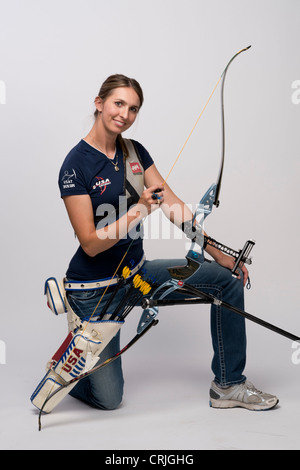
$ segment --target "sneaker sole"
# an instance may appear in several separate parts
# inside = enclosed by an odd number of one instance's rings
[[[274,403],[269,405],[263,406],[253,404],[249,404],[234,400],[219,400],[211,399],[209,402],[210,407],[220,409],[227,409],[234,408],[238,407],[247,409],[253,411],[266,411],[272,409],[278,404],[279,400],[278,400]]]

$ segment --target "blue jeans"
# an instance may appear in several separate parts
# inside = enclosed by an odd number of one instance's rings
[[[244,318],[220,306],[212,304],[211,309],[211,332],[213,351],[212,368],[214,379],[220,386],[224,387],[244,382],[246,378],[243,374],[246,361],[246,335]],[[103,409],[112,409],[117,407],[122,400],[124,380],[122,370],[121,357],[104,368],[79,382],[69,394],[84,401],[95,407]],[[231,272],[227,269],[222,267],[215,262],[205,261],[199,270],[195,272],[187,283],[222,300],[240,309],[244,309],[244,294],[243,281],[232,277]],[[68,293],[68,300],[75,313],[82,318],[91,315],[103,292],[102,290],[72,292]],[[159,260],[145,261],[142,269],[146,274],[144,278],[150,277],[160,284],[171,278],[167,268],[187,264],[185,259]],[[115,354],[120,349],[120,331],[101,354],[101,362]],[[119,291],[111,307],[110,312],[119,303],[128,287]],[[101,302],[103,307],[111,293],[106,293]],[[175,292],[167,298],[183,298]]]

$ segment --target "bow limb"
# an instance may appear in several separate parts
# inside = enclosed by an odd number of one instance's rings
[[[221,162],[220,166],[219,173],[216,185],[214,205],[218,207],[220,202],[219,197],[223,172],[225,157],[225,123],[224,100],[224,87],[226,75],[229,67],[233,61],[237,56],[243,52],[247,51],[252,46],[248,46],[237,53],[231,58],[223,72],[222,76],[221,93],[221,106],[222,128],[222,153]]]
[[[225,158],[225,127],[224,94],[224,88],[226,76],[228,70],[231,64],[237,56],[246,51],[252,46],[248,46],[235,54],[230,60],[226,66],[220,78],[222,79],[221,88],[221,114],[222,142],[221,159],[217,182],[212,184],[202,198],[198,207],[195,214],[194,219],[201,211],[203,214],[204,219],[212,212],[213,204],[217,207],[219,206],[220,202],[219,198],[223,173]],[[202,211],[201,210],[201,204],[202,206]]]
[[[200,225],[203,225],[205,219],[212,211],[214,204],[217,208],[220,203],[219,197],[220,193],[223,173],[225,158],[225,122],[224,99],[224,90],[225,80],[228,69],[235,58],[243,52],[247,51],[251,46],[248,46],[235,54],[230,60],[227,64],[220,78],[222,80],[221,87],[221,116],[222,142],[221,159],[217,182],[212,184],[206,192],[200,201],[193,217],[193,224],[199,215],[201,215],[201,219],[199,222]],[[191,255],[194,258],[198,258],[199,254],[195,251],[195,242],[192,242],[192,245],[190,249]]]

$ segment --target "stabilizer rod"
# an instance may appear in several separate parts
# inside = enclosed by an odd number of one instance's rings
[[[233,312],[274,332],[294,341],[300,342],[300,337],[295,335],[280,328],[257,317],[253,315],[235,307],[228,303],[220,300],[212,295],[201,291],[189,285],[185,284],[184,283],[183,290],[191,295],[197,296],[192,298],[178,299],[169,299],[165,298],[161,300],[157,299],[143,299],[142,307],[147,308],[155,306],[159,307],[160,306],[178,305],[195,304],[202,303],[213,304],[221,306]],[[177,292],[180,293],[180,288],[178,288]]]

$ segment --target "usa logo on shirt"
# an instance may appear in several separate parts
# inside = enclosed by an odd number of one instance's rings
[[[111,180],[110,182],[109,178],[105,178],[105,179],[100,176],[101,177],[96,177],[96,181],[97,180],[93,186],[92,189],[100,189],[100,194],[102,195],[104,191],[105,191],[107,186],[111,184]]]
[[[133,174],[142,175],[142,170],[139,163],[137,162],[132,162],[134,163],[130,163],[131,169],[133,173]]]

